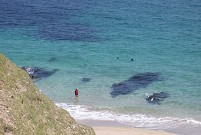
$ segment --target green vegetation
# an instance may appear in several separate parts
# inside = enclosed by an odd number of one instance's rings
[[[27,135],[85,135],[96,135],[92,128],[85,126],[77,124],[74,119],[70,116],[68,112],[58,107],[50,100],[43,94],[37,88],[33,83],[29,76],[26,72],[22,70],[11,62],[5,57],[0,53],[0,134],[4,134]]]

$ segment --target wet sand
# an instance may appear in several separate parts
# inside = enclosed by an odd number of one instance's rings
[[[155,130],[143,128],[133,128],[123,124],[116,122],[112,121],[108,121],[90,120],[78,120],[77,122],[85,125],[90,126],[95,130],[96,134],[97,135],[175,135],[177,134],[167,132],[165,131],[159,130]]]

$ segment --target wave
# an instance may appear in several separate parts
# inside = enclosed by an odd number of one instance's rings
[[[184,126],[201,126],[201,122],[199,121],[197,121],[191,118],[185,118],[185,119],[170,117],[156,117],[143,114],[124,114],[115,112],[108,109],[101,109],[97,110],[91,107],[92,106],[79,105],[75,105],[63,103],[55,103],[57,106],[62,108],[68,111],[72,117],[73,116],[75,119],[82,120],[89,119],[93,120],[97,120],[112,121],[117,122],[128,125],[129,126],[143,128],[162,129],[166,129],[179,127]]]

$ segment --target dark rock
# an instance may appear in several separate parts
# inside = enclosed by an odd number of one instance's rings
[[[165,98],[169,97],[169,94],[165,92],[158,92],[160,93],[155,93],[148,95],[147,94],[146,100],[149,102],[147,103],[160,104],[160,100],[161,101]]]
[[[32,79],[37,79],[37,80],[51,76],[53,74],[59,70],[57,69],[55,69],[51,71],[48,71],[42,68],[34,67],[22,67],[22,69],[26,71]]]
[[[91,79],[92,78],[82,78],[82,82],[89,82]]]
[[[112,87],[112,92],[110,93],[113,98],[117,97],[119,95],[124,95],[129,94],[141,88],[145,88],[149,86],[148,85],[155,81],[161,81],[160,76],[160,75],[161,74],[157,73],[146,72],[144,73],[137,74],[133,76],[127,80],[122,82],[113,84]]]

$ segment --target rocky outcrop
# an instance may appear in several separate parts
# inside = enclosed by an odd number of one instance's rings
[[[32,79],[37,80],[41,80],[39,79],[45,78],[50,76],[59,70],[57,69],[56,69],[49,71],[42,68],[36,67],[29,67],[25,66],[21,68],[26,71]]]
[[[38,89],[33,83],[31,79],[26,72],[12,63],[6,58],[0,53],[0,134],[5,135],[3,134],[16,135],[96,135],[93,129],[89,127],[79,124],[75,122],[74,118],[72,118],[68,112],[58,107],[42,93]]]
[[[170,96],[169,95],[167,92],[161,92],[157,93],[147,94],[147,97],[144,99],[146,99],[148,103],[156,104],[160,104],[160,100],[161,101],[166,98]]]

